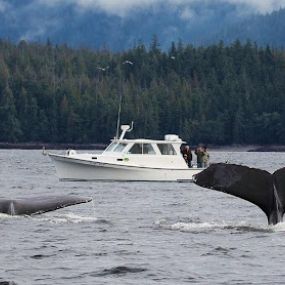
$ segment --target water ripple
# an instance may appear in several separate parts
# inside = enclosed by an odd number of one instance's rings
[[[93,197],[94,204],[76,206],[32,217],[12,216],[0,214],[1,242],[0,259],[1,270],[0,285],[55,285],[131,284],[166,285],[190,283],[203,284],[285,284],[285,276],[280,268],[284,258],[285,241],[284,236],[285,222],[271,227],[267,225],[266,216],[255,206],[243,200],[210,190],[204,190],[192,184],[170,183],[146,183],[59,182],[55,174],[55,169],[49,158],[41,155],[41,151],[0,150],[1,176],[0,181],[1,197],[6,198],[29,196],[59,195],[72,194]],[[285,154],[232,152],[211,152],[211,161],[216,162],[228,160],[234,163],[241,163],[273,172],[284,164]]]
[[[116,266],[116,267],[109,268],[107,269],[103,269],[102,271],[95,273],[90,274],[90,276],[97,277],[101,276],[116,275],[124,275],[130,273],[140,273],[145,271],[148,269],[137,267],[120,266]]]

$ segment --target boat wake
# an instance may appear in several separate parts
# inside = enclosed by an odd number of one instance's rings
[[[237,233],[260,232],[266,233],[281,232],[285,232],[285,222],[274,225],[265,226],[261,225],[255,225],[249,224],[245,222],[240,222],[236,224],[229,224],[224,222],[220,223],[210,222],[195,222],[197,221],[184,222],[168,223],[164,220],[155,222],[155,227],[158,229],[176,231],[194,233],[201,233],[205,232],[205,233],[209,232],[225,230],[226,231],[231,231],[231,233]]]

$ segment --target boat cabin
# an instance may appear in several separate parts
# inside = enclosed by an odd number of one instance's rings
[[[124,137],[126,133],[132,129],[128,126],[122,126],[122,133],[120,138],[114,138],[111,143],[104,151],[102,154],[102,157],[116,157],[120,163],[125,162],[129,165],[133,163],[141,166],[150,167],[173,168],[188,168],[187,164],[181,154],[180,149],[181,144],[186,143],[177,135],[171,134],[165,135],[164,140],[136,139],[125,139]]]
[[[144,155],[175,155],[180,154],[180,146],[183,142],[178,136],[174,135],[166,135],[164,140],[157,140],[159,141],[152,140],[140,139],[130,140],[126,139],[120,140],[115,140],[105,149],[104,154],[111,153],[121,153],[139,155],[137,154]]]

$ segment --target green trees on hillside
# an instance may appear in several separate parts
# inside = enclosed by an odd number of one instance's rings
[[[86,49],[71,49],[66,46],[52,46],[49,41],[46,45],[30,44],[23,41],[16,45],[5,41],[0,41],[0,142],[66,142],[87,143],[106,142],[115,135],[119,98],[122,93],[122,106],[121,123],[135,122],[135,130],[131,135],[138,137],[153,137],[160,138],[167,133],[176,133],[192,143],[234,144],[254,144],[285,143],[285,51],[266,48],[261,48],[250,42],[243,45],[237,41],[230,46],[225,46],[221,43],[213,46],[196,48],[182,43],[172,44],[168,52],[161,51],[156,37],[148,49],[142,43],[123,53],[112,53],[107,50],[93,51]]]

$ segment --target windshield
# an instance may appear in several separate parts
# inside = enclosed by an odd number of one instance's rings
[[[156,154],[151,144],[147,143],[144,144],[140,143],[135,143],[131,148],[129,151],[130,154],[137,154],[150,155],[154,155]]]
[[[105,150],[105,152],[111,152],[117,144],[118,143],[112,142]]]
[[[115,148],[112,150],[115,152],[122,152],[126,146],[128,144],[124,143],[120,143],[118,144],[117,144]]]
[[[105,150],[105,152],[122,152],[126,146],[128,144],[124,143],[112,142]]]

